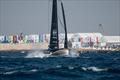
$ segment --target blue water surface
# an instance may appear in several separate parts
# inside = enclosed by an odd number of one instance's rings
[[[120,80],[120,53],[119,51],[106,53],[98,53],[94,52],[82,54],[81,53],[79,57],[45,57],[41,58],[37,57],[26,58],[25,55],[26,57],[29,53],[27,51],[25,52],[17,51],[13,51],[9,52],[5,51],[4,52],[0,52],[0,80]]]

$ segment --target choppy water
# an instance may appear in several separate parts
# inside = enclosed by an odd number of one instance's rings
[[[120,80],[120,52],[99,53],[92,53],[80,54],[80,56],[78,57],[50,57],[48,56],[44,57],[43,53],[41,58],[41,55],[37,53],[39,52],[32,53],[24,52],[25,51],[19,52],[0,52],[0,80]],[[20,53],[22,54],[19,54]]]

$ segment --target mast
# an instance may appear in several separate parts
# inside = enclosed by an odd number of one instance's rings
[[[67,40],[68,42],[67,38],[67,34],[66,21],[65,14],[63,4],[61,0],[61,4],[63,17],[64,24],[65,36],[64,48],[66,48],[67,50],[68,46],[68,43]]]
[[[59,44],[58,31],[58,22],[57,9],[57,0],[53,0],[52,11],[52,15],[51,28],[50,41],[50,43],[49,48],[53,51],[60,49],[59,48]]]

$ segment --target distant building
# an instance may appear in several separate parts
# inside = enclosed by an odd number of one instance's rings
[[[114,48],[119,47],[120,49],[120,36],[104,36],[106,41],[107,46],[110,47]]]
[[[96,48],[102,48],[100,49],[107,48],[120,48],[120,36],[104,36],[100,33],[68,33],[68,44],[69,48],[89,48],[87,47]],[[14,43],[12,44],[17,43],[21,44],[28,43],[39,43],[48,44],[48,46],[50,41],[49,37],[50,39],[50,34],[37,34],[23,35],[22,33],[19,35],[10,35],[6,36],[2,35],[0,37],[0,43]],[[64,47],[65,34],[64,33],[60,33],[59,36],[59,47],[62,48]]]
[[[103,36],[101,33],[73,33],[70,39],[70,40],[72,43],[72,48],[76,48],[87,47],[95,47],[95,46],[99,47],[102,42],[101,39]]]

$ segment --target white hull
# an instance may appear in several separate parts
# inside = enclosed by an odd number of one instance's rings
[[[58,56],[65,56],[69,55],[69,51],[70,53],[69,49],[60,49],[62,50],[58,50],[52,53],[51,54],[51,55]]]
[[[80,54],[76,51],[71,49],[61,49],[54,52],[46,51],[47,50],[43,51],[45,54],[48,54],[52,56],[61,56],[74,57],[78,57],[79,55]]]

